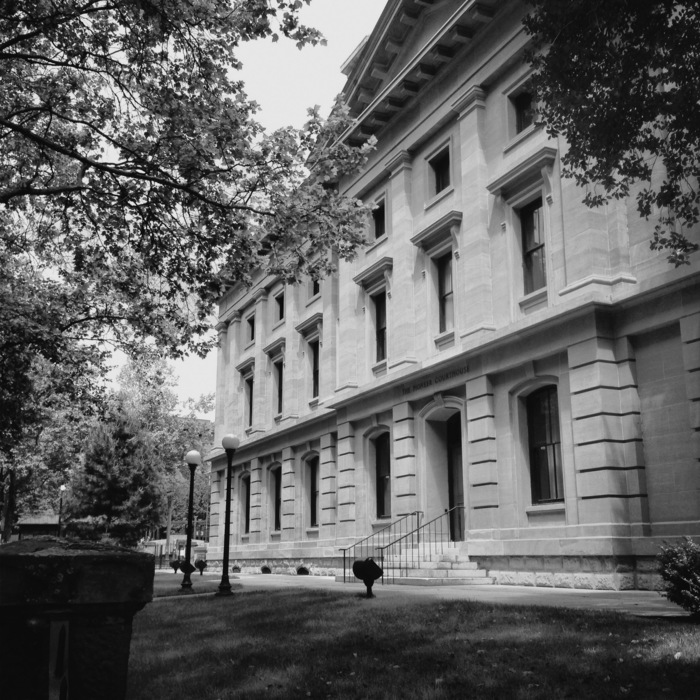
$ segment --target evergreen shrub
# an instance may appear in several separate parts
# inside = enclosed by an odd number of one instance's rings
[[[664,582],[662,595],[672,602],[686,610],[696,617],[700,617],[700,546],[689,537],[685,537],[682,542],[672,545],[661,545],[661,553],[657,556],[658,564],[658,570]]]

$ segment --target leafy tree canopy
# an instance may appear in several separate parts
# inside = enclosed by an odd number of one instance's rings
[[[535,69],[533,80],[541,119],[550,133],[564,135],[570,147],[562,159],[566,172],[587,188],[585,202],[593,207],[611,199],[627,197],[634,183],[642,183],[636,197],[638,210],[643,217],[659,216],[651,244],[652,249],[667,250],[674,265],[689,264],[691,254],[698,250],[697,228],[693,231],[700,217],[700,120],[697,113],[700,102],[700,2],[692,0],[526,0],[533,8],[524,23],[535,44],[530,59]]]
[[[203,340],[213,303],[232,280],[247,280],[251,270],[265,265],[288,280],[325,273],[331,265],[328,249],[349,258],[363,239],[364,207],[360,202],[340,196],[332,184],[363,162],[367,148],[355,149],[337,141],[349,118],[341,105],[326,122],[312,111],[306,127],[265,133],[255,117],[257,106],[245,93],[235,52],[242,41],[287,38],[301,47],[324,41],[318,32],[301,24],[297,13],[309,0],[14,0],[0,3],[0,264],[3,270],[0,294],[0,449],[13,450],[37,421],[32,385],[36,357],[89,374],[101,370],[110,343],[133,355],[151,346],[175,356],[190,352],[205,353],[211,341]]]
[[[99,523],[103,531],[128,544],[166,521],[167,508],[174,509],[177,517],[186,510],[189,488],[189,470],[184,463],[184,454],[194,448],[203,455],[208,451],[213,439],[212,422],[197,419],[194,414],[180,415],[174,388],[174,373],[164,359],[155,355],[128,362],[118,376],[118,388],[107,397],[105,410],[99,419],[92,420],[89,433],[81,446],[81,460],[72,473],[68,511],[72,520],[90,518]],[[206,518],[209,490],[207,465],[197,468],[195,495],[197,517]],[[200,401],[206,404],[210,399],[203,396]]]

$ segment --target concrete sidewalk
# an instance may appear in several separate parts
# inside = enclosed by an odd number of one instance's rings
[[[445,600],[466,600],[500,604],[549,606],[596,610],[608,610],[646,617],[688,617],[687,613],[654,591],[612,591],[489,585],[449,586],[423,586],[383,585],[378,581],[374,586],[375,598],[366,602],[372,605],[391,606],[414,602],[427,602]],[[237,574],[231,576],[232,589],[248,591],[287,588],[303,588],[322,589],[362,597],[366,589],[362,582],[340,583],[333,577],[274,574]],[[208,578],[220,578],[220,574],[204,574]]]

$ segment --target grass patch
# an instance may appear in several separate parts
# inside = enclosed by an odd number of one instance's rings
[[[159,574],[155,576],[154,583],[153,594],[154,598],[189,595],[190,593],[183,592],[181,585],[184,574],[178,572],[178,574],[171,575]],[[220,577],[201,575],[197,572],[190,577],[193,584],[191,594],[212,593],[216,592],[220,583]],[[236,588],[235,581],[231,580],[232,588]]]
[[[211,700],[278,698],[396,699],[491,698],[505,699],[564,698],[697,698],[700,679],[700,627],[682,618],[658,619],[635,618],[613,613],[550,608],[490,605],[463,601],[403,603],[388,606],[345,592],[286,589],[264,592],[238,592],[229,598],[205,597],[157,601],[135,617],[131,653],[128,700],[169,700],[174,696]]]

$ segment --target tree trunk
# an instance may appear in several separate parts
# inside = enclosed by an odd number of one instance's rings
[[[15,474],[13,469],[9,469],[7,473],[4,494],[3,510],[2,515],[3,521],[2,542],[9,542],[12,531],[12,527],[14,518],[15,494]]]
[[[170,549],[172,517],[173,507],[173,495],[169,494],[167,497],[167,520],[166,533],[165,554],[168,558],[170,555]]]

